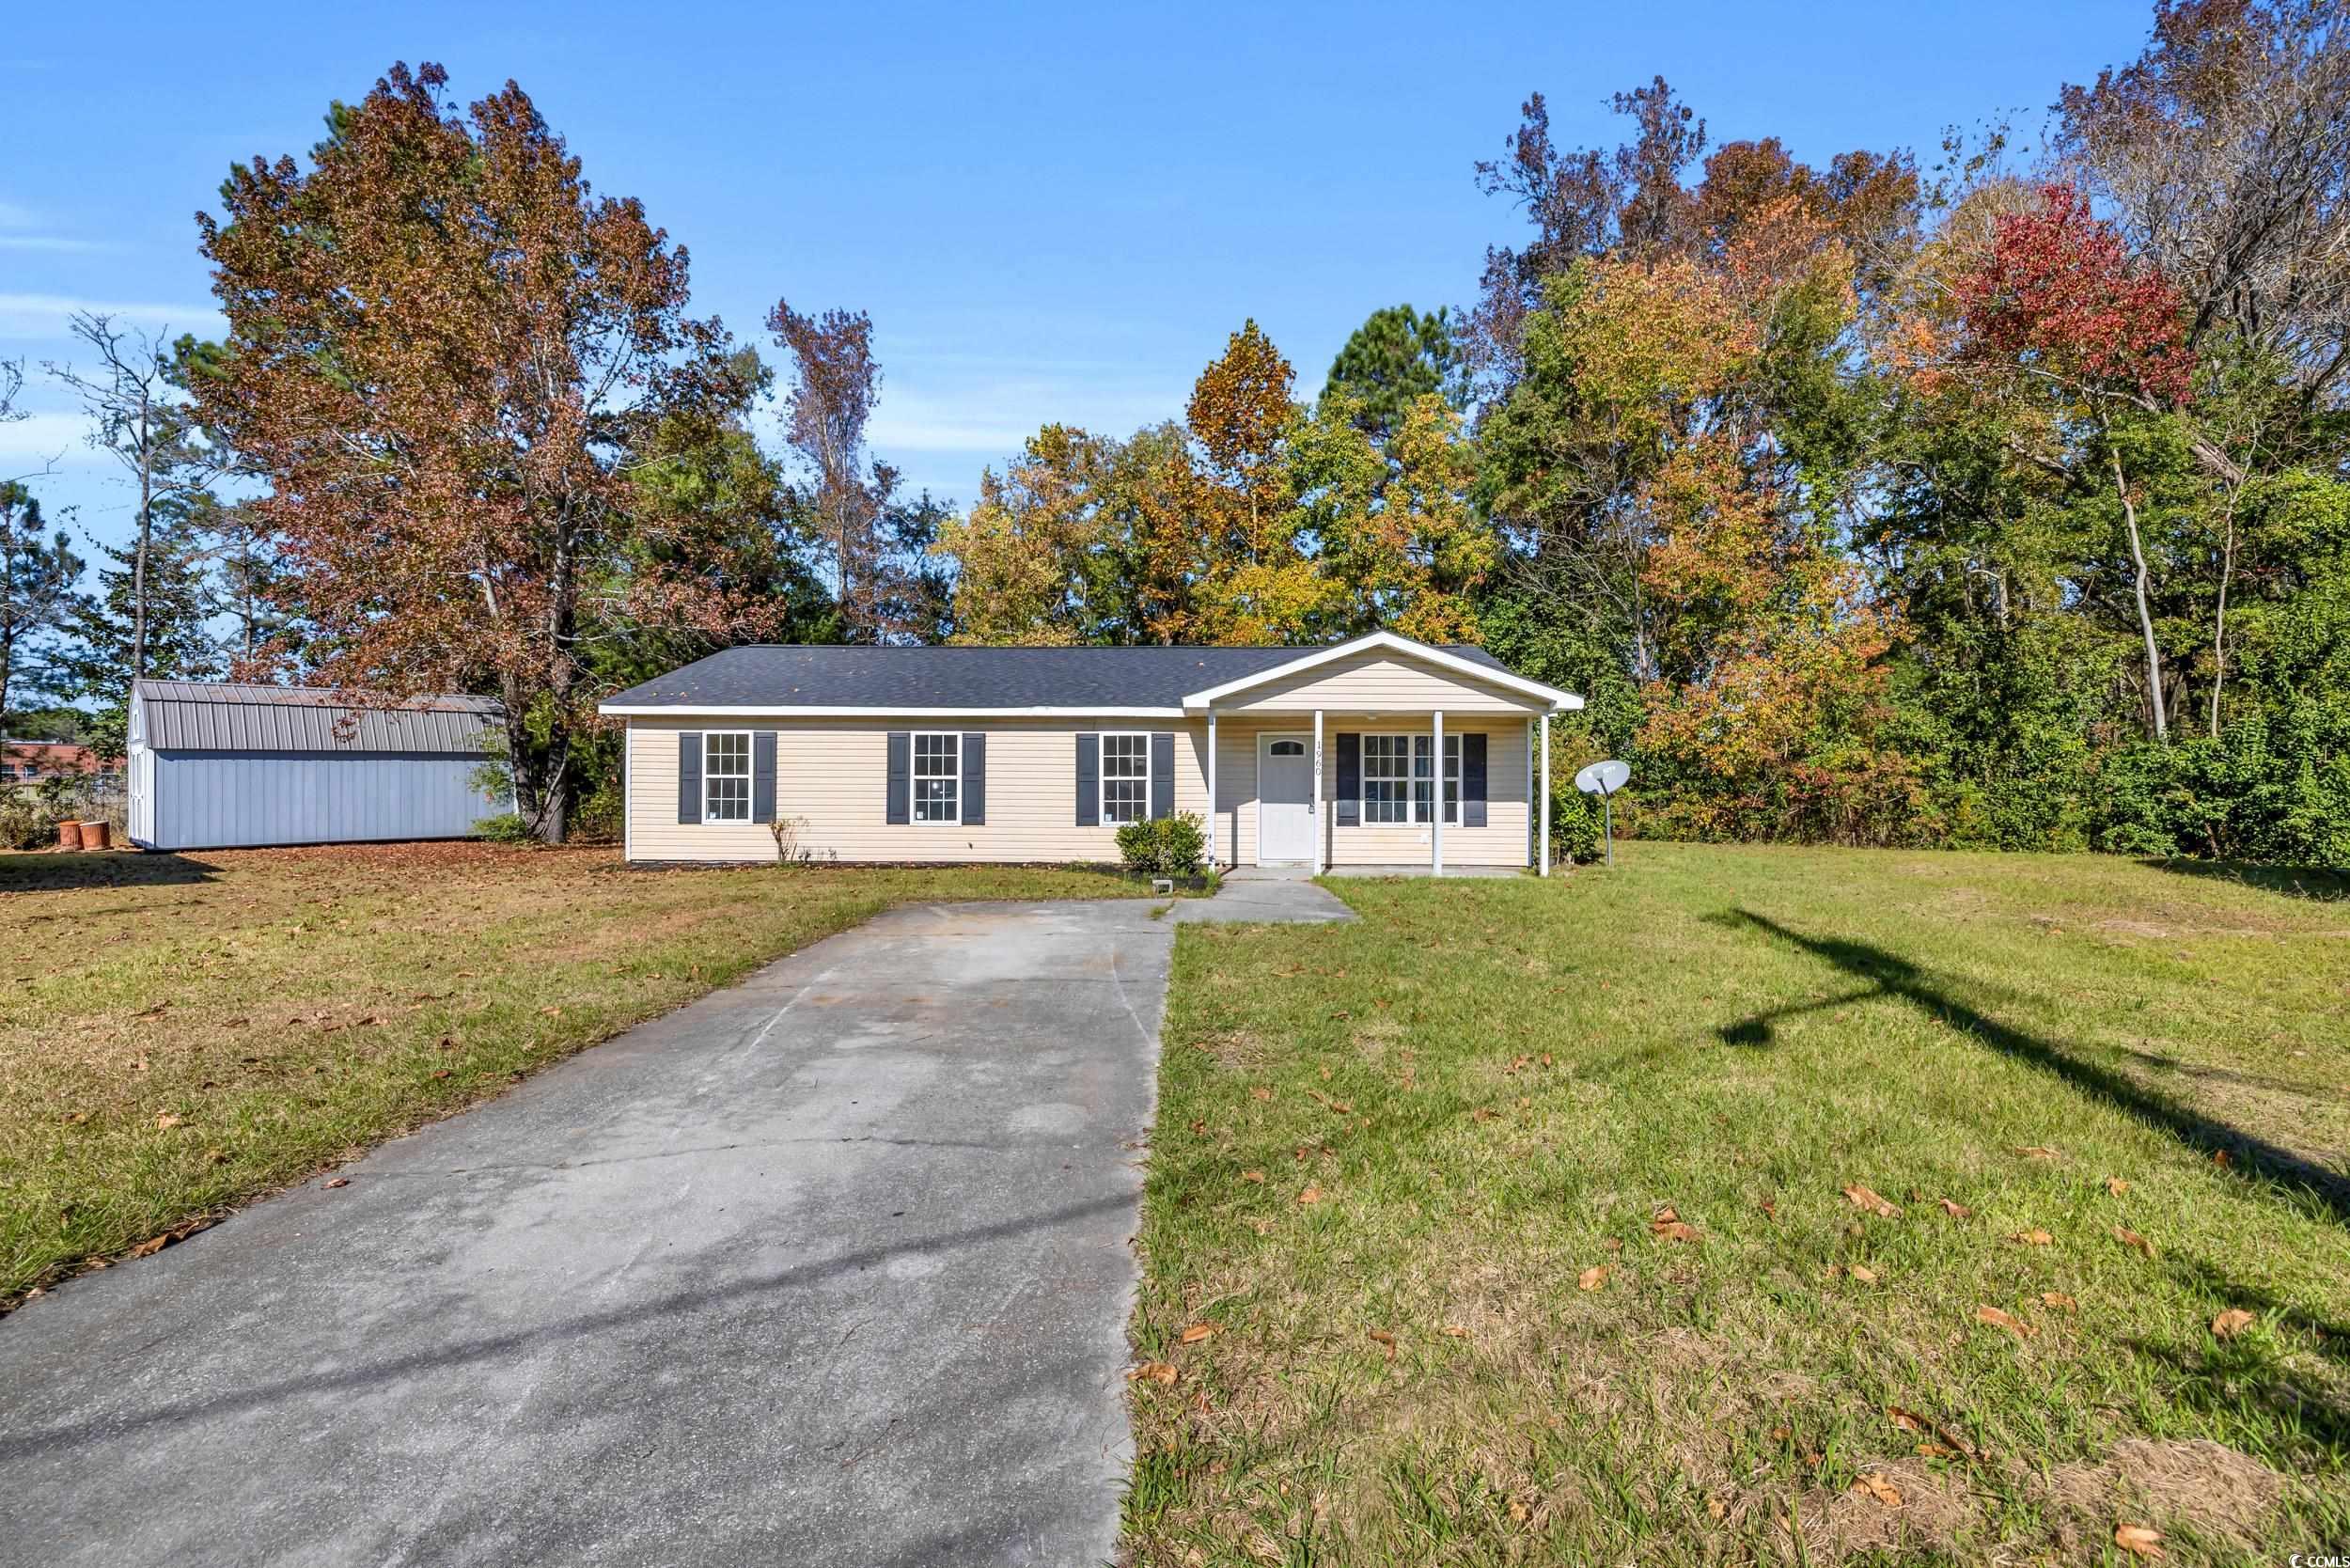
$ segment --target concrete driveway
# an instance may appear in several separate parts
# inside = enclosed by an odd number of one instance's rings
[[[911,907],[807,949],[753,979],[565,1062],[487,1106],[384,1147],[348,1169],[345,1188],[308,1184],[150,1259],[74,1281],[0,1323],[0,1561],[93,1564],[428,1563],[1094,1564],[1109,1559],[1130,1449],[1120,1390],[1135,1265],[1131,1252],[1172,932],[1140,903]]]

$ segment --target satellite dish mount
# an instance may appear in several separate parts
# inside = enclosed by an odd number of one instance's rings
[[[1606,864],[1612,868],[1612,794],[1624,787],[1629,777],[1628,764],[1621,760],[1609,760],[1590,763],[1579,770],[1574,779],[1574,786],[1581,792],[1599,795],[1602,799]]]

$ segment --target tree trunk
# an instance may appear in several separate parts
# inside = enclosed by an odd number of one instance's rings
[[[145,403],[142,403],[140,421],[138,537],[133,565],[133,602],[132,676],[133,682],[146,677],[146,637],[148,606],[147,572],[151,534],[153,447]]]
[[[2209,732],[2214,741],[2219,738],[2222,690],[2224,685],[2225,659],[2224,639],[2228,595],[2232,581],[2234,541],[2233,516],[2237,493],[2232,491],[2227,508],[2222,572],[2218,587],[2213,642],[2215,660],[2214,682],[2210,696]]]
[[[2113,449],[2108,436],[2108,454],[2124,518],[2135,568],[2134,595],[2144,645],[2149,688],[2148,696],[2154,738],[2167,745],[2167,721],[2161,661],[2149,603],[2149,574],[2134,504],[2130,495],[2118,450]]]

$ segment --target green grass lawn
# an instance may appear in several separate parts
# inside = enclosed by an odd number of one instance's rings
[[[0,1310],[45,1282],[91,1262],[167,1244],[239,1202],[303,1178],[372,1143],[493,1095],[539,1067],[897,903],[919,900],[1134,896],[1135,886],[1094,871],[972,868],[950,870],[792,868],[655,872],[624,870],[613,851],[548,852],[444,844],[158,855],[0,855]]]
[[[2238,880],[2113,859],[1628,845],[1616,867],[1550,880],[1330,884],[1364,918],[1348,926],[1182,930],[1142,1232],[1148,1278],[1135,1324],[1137,1466],[1126,1510],[1129,1551],[1147,1564],[2127,1560],[2117,1529],[2152,1529],[2168,1561],[2280,1562],[2290,1551],[2350,1553],[2350,906],[2339,883]]]

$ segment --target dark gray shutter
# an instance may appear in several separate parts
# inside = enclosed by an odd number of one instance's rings
[[[1339,732],[1336,737],[1337,775],[1336,824],[1343,826],[1359,825],[1361,792],[1361,760],[1360,734],[1353,732]]]
[[[1483,732],[1464,732],[1461,737],[1462,746],[1461,824],[1465,827],[1482,827],[1487,825],[1488,768],[1487,735]]]
[[[1075,823],[1079,827],[1099,825],[1099,733],[1084,732],[1076,735],[1075,785]]]
[[[701,754],[701,737],[700,733],[687,732],[679,734],[679,781],[678,820],[681,824],[702,823],[703,818]]]
[[[753,732],[753,787],[752,820],[759,823],[772,823],[776,818],[776,733],[771,729]]]
[[[885,822],[890,824],[905,824],[910,823],[911,733],[904,731],[893,731],[886,734],[887,756]]]
[[[1152,820],[1170,818],[1174,812],[1175,738],[1172,732],[1152,732],[1149,739],[1151,774],[1150,795],[1150,815]]]
[[[964,825],[983,825],[985,821],[986,755],[986,736],[984,732],[965,731],[962,738],[962,821]]]

